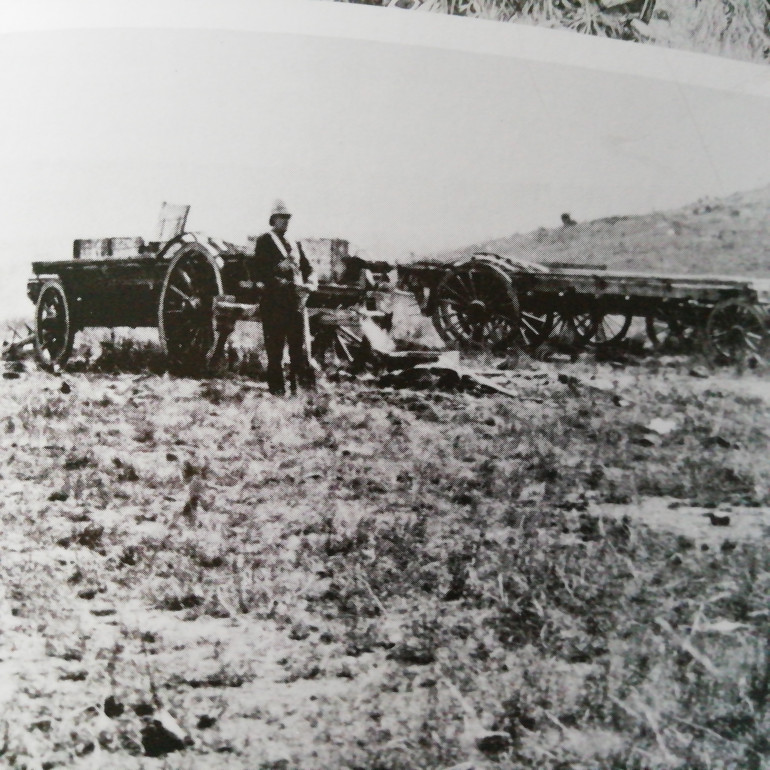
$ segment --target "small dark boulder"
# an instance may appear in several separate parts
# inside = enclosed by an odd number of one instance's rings
[[[125,707],[122,703],[118,702],[114,696],[110,695],[105,699],[104,706],[104,713],[108,718],[114,719],[121,716],[125,712]]]
[[[143,727],[141,731],[142,743],[145,756],[152,757],[160,757],[176,751],[180,751],[185,749],[185,742],[179,737],[165,728],[158,720],[153,720]]]

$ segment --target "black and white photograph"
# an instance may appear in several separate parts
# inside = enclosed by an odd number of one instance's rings
[[[770,0],[141,0],[125,4],[77,0],[6,0],[0,11],[0,662],[0,766],[22,770],[770,770],[770,50]]]

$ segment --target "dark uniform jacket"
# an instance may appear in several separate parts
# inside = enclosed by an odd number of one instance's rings
[[[256,242],[254,255],[251,261],[250,270],[252,280],[264,284],[263,303],[281,302],[296,300],[297,294],[295,287],[310,280],[313,274],[312,266],[300,248],[293,250],[288,241],[282,240],[287,254],[281,252],[271,231],[259,236]]]

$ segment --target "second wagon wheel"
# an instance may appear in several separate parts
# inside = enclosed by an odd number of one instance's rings
[[[49,281],[43,285],[37,300],[34,339],[35,355],[40,366],[47,371],[56,372],[65,366],[71,354],[76,330],[71,308],[64,287],[57,281]]]
[[[598,313],[595,322],[596,330],[593,336],[593,344],[599,346],[610,346],[621,342],[626,336],[631,325],[633,316],[629,314],[617,313]]]
[[[503,269],[487,262],[471,261],[455,267],[446,274],[436,288],[434,323],[439,333],[447,343],[480,350],[501,350],[507,348],[518,338],[520,321],[518,300],[510,278]]]
[[[558,348],[579,350],[585,347],[596,333],[596,320],[591,312],[585,311],[576,311],[566,306],[548,314],[547,319],[542,328],[542,337],[535,342],[540,345],[545,344]]]
[[[322,369],[332,369],[338,372],[346,370],[352,373],[358,373],[364,370],[371,355],[371,351],[363,333],[351,323],[344,323],[345,315],[335,320],[334,311],[321,311],[310,317],[310,328],[312,339],[312,356]]]
[[[678,353],[687,352],[691,349],[699,331],[698,325],[693,323],[692,319],[686,319],[681,311],[677,311],[676,306],[666,308],[658,308],[655,313],[645,318],[645,325],[647,336],[654,350]]]
[[[169,264],[162,286],[159,304],[159,333],[162,349],[167,358],[170,371],[181,374],[198,374],[204,372],[215,341],[215,331],[213,305],[215,296],[223,293],[221,273],[212,258],[198,246],[193,246],[178,253]]]
[[[747,363],[752,366],[767,364],[770,360],[770,333],[767,314],[751,302],[739,299],[729,299],[717,304],[707,319],[705,345],[707,354],[714,363],[731,364]]]

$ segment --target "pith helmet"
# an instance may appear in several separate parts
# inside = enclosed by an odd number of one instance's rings
[[[273,207],[270,214],[270,224],[272,224],[274,217],[280,216],[291,217],[291,213],[286,206],[283,200],[277,199],[274,203]]]

